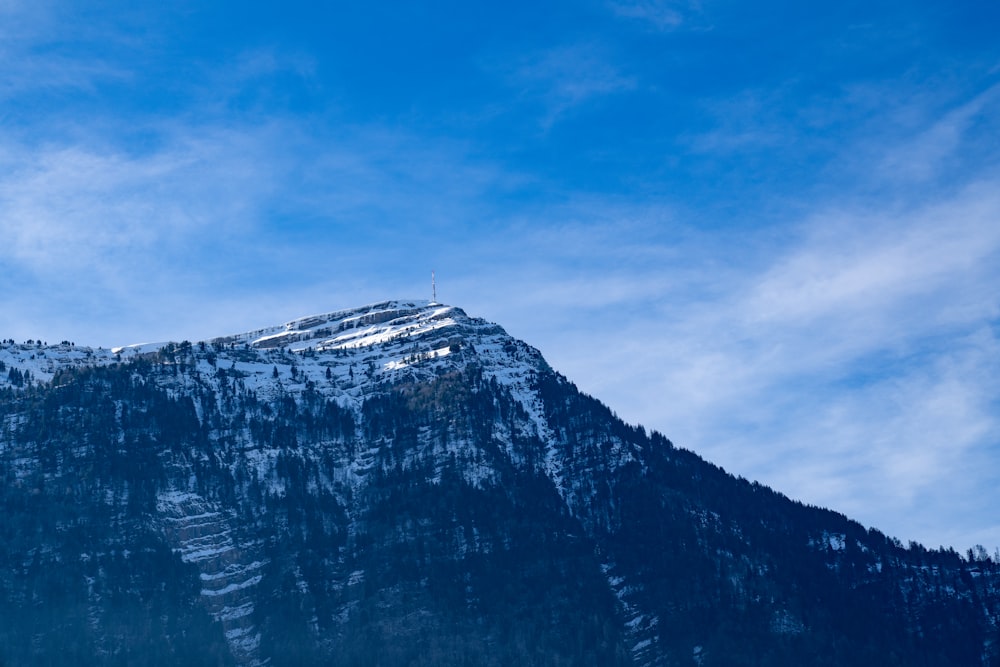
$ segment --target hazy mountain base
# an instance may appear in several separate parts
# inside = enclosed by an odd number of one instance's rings
[[[544,409],[544,430],[506,387],[484,377],[473,355],[459,369],[430,380],[378,384],[356,412],[313,391],[263,401],[218,366],[213,383],[199,376],[198,349],[187,349],[188,361],[157,353],[126,364],[61,371],[49,384],[0,390],[0,470],[4,481],[0,546],[0,659],[5,664],[134,664],[555,665],[998,665],[997,564],[899,544],[829,511],[801,506],[759,485],[736,479],[656,435],[626,425],[558,375],[540,366],[531,387]],[[213,529],[170,529],[163,500],[181,492],[203,503],[191,516],[213,515]],[[226,546],[191,551],[213,532],[225,531]],[[235,584],[209,589],[216,572],[233,574]],[[248,618],[234,620],[238,608],[250,609]]]

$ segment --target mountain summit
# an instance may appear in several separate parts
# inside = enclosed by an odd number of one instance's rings
[[[387,301],[205,341],[133,345],[109,349],[6,341],[0,345],[0,471],[4,475],[0,599],[0,664],[417,665],[1000,665],[1000,569],[989,555],[910,547],[836,513],[796,503],[765,487],[732,476],[644,428],[628,425],[551,368],[537,350],[458,308],[424,301]]]

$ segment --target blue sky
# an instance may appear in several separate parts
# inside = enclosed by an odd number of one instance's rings
[[[439,299],[494,321],[540,349],[555,367],[632,422],[643,423],[737,474],[769,484],[794,498],[836,509],[901,539],[957,547],[1000,544],[1000,263],[1000,6],[986,2],[849,2],[832,3],[633,0],[479,3],[245,3],[95,3],[0,0],[0,336],[103,345],[172,339],[201,339],[388,298],[429,298],[429,271],[437,271]]]

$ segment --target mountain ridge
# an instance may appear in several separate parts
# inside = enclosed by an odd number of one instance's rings
[[[386,301],[200,342],[146,344],[112,349],[5,342],[0,349],[0,469],[8,483],[3,502],[18,526],[36,514],[52,519],[40,535],[12,530],[4,538],[12,574],[0,612],[16,617],[41,564],[81,601],[66,603],[69,616],[91,619],[73,630],[79,659],[114,662],[114,627],[174,656],[193,647],[170,629],[144,632],[117,618],[109,591],[117,591],[147,627],[158,624],[152,605],[165,605],[175,626],[206,615],[210,664],[562,664],[876,664],[998,664],[998,571],[988,555],[909,547],[834,512],[798,504],[763,486],[733,476],[655,433],[625,423],[550,367],[537,350],[455,307],[420,301]],[[155,553],[171,603],[141,593],[155,583],[132,570],[136,553]],[[39,657],[13,637],[0,636],[0,661]],[[71,489],[79,504],[66,507],[61,488]],[[91,536],[67,541],[83,525]]]

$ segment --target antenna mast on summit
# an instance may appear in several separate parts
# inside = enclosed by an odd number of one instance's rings
[[[436,288],[435,273],[432,269],[432,303],[437,303],[436,294]]]

